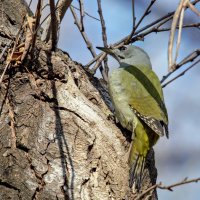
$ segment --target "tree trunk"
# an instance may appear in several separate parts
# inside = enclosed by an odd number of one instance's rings
[[[128,187],[129,169],[127,162],[128,152],[130,142],[130,133],[114,122],[111,116],[111,103],[108,93],[99,80],[87,73],[81,65],[71,60],[68,54],[59,50],[52,52],[38,39],[34,52],[34,59],[27,55],[24,63],[16,67],[11,66],[7,71],[1,84],[0,93],[0,199],[4,200],[11,199],[15,200],[44,199],[97,200],[134,199],[140,194]],[[6,56],[9,48],[5,48],[16,33],[22,21],[22,15],[27,11],[27,5],[21,0],[0,1],[4,17],[2,21],[0,37],[0,52],[4,54],[1,60],[0,73],[2,74],[5,64]],[[154,154],[152,149],[146,165],[142,191],[155,184],[157,174],[154,162]],[[141,199],[157,199],[156,191],[152,191]]]

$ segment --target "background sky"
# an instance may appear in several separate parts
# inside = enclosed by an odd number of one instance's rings
[[[164,88],[165,103],[168,110],[169,120],[169,130],[170,136],[168,140],[164,137],[156,144],[155,149],[156,164],[158,171],[158,177],[157,182],[162,182],[166,185],[181,181],[186,177],[191,178],[195,178],[200,177],[200,63],[183,76]],[[102,5],[107,31],[108,43],[111,44],[119,40],[130,33],[132,26],[132,17],[131,0],[102,0]],[[69,9],[62,23],[58,47],[69,53],[72,59],[85,65],[92,59],[92,57],[85,44],[75,24]],[[152,63],[153,69],[161,79],[163,75],[167,75],[167,49],[169,36],[169,32],[153,33],[145,37],[144,41],[134,43],[134,45],[140,46],[149,54]],[[173,192],[168,191],[158,190],[159,199],[163,200],[176,199],[189,200],[200,199],[200,183],[192,183],[184,186],[175,187]],[[179,57],[179,61],[194,50],[200,47],[200,29],[195,28],[191,29],[185,29],[183,33]],[[157,0],[155,5],[153,6],[151,14],[147,16],[140,26],[140,28],[160,17],[170,12],[175,10],[178,4],[179,0]],[[89,17],[85,16],[84,20],[85,24],[85,30],[94,47],[99,46],[103,46],[100,22]],[[84,5],[85,11],[94,16],[99,18],[97,11],[97,0],[84,0]],[[136,4],[136,18],[138,20],[146,8],[150,0],[135,0]],[[199,22],[199,18],[195,14],[188,10],[184,19],[184,24]],[[118,66],[117,62],[109,57],[109,61],[110,71]],[[184,70],[188,66],[186,65],[179,70],[175,75]],[[74,0],[72,4],[78,7],[78,1]],[[38,1],[33,1],[32,8],[35,9],[35,3]],[[200,2],[197,7],[200,11]],[[101,77],[98,71],[96,76]],[[98,54],[99,52],[96,48]]]

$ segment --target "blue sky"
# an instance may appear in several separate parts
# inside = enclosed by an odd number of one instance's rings
[[[195,178],[200,177],[200,130],[199,126],[200,122],[200,94],[199,90],[200,64],[186,73],[185,75],[169,85],[164,90],[165,100],[169,116],[169,124],[170,136],[169,140],[162,138],[155,147],[156,157],[156,165],[158,169],[158,182],[162,181],[166,185],[182,180],[186,177],[191,178]],[[102,0],[103,11],[107,29],[108,43],[110,44],[119,40],[123,37],[130,33],[132,26],[132,19],[131,0]],[[59,47],[69,53],[73,60],[77,61],[83,64],[87,64],[92,58],[76,26],[70,12],[68,11],[62,23],[60,36]],[[169,36],[169,32],[165,32],[157,34],[153,33],[145,38],[144,42],[137,42],[134,44],[143,48],[149,54],[154,70],[161,80],[163,75],[167,74],[167,49]],[[159,199],[165,200],[174,199],[191,200],[200,199],[200,183],[192,183],[192,184],[175,188],[173,192],[158,190]],[[195,49],[199,48],[200,44],[199,40],[200,32],[199,28],[191,31],[188,29],[183,31],[182,43],[181,44],[179,60],[180,60]],[[147,17],[141,25],[141,27],[171,11],[175,10],[179,0],[158,0],[152,9],[152,13]],[[85,29],[94,47],[103,45],[101,37],[101,29],[100,22],[85,16]],[[85,0],[84,3],[86,11],[92,15],[98,17],[96,0]],[[140,2],[142,2],[147,5],[147,1],[136,0],[136,15],[137,21],[147,7]],[[192,20],[192,22],[199,22],[199,18],[194,14],[186,11],[185,21]],[[109,58],[109,65],[111,70],[119,65],[113,59]],[[76,0],[74,0],[72,5],[78,5]],[[186,66],[177,72],[184,70]],[[101,76],[98,71],[97,76]],[[199,4],[197,9],[200,9]],[[96,50],[97,54],[100,51]]]

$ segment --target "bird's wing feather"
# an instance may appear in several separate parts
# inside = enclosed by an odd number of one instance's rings
[[[136,111],[134,108],[132,108],[134,113],[135,113],[138,118],[139,118],[148,126],[156,133],[160,136],[164,136],[166,134],[168,137],[168,131],[165,126],[163,126],[162,122],[158,120],[157,120],[154,118],[149,116],[145,116]]]
[[[130,106],[138,117],[142,119],[149,127],[159,135],[163,135],[163,134],[168,132],[167,128],[168,120],[167,113],[164,101],[162,90],[159,79],[156,75],[151,69],[143,67],[137,68],[133,66],[129,66],[131,67],[126,67],[121,77],[123,80],[121,81],[123,89],[127,90],[126,92],[129,96],[129,102],[128,102]],[[129,80],[128,82],[125,80]]]

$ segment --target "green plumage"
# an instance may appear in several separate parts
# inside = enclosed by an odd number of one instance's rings
[[[149,151],[159,138],[159,136],[168,135],[168,131],[167,127],[168,123],[167,111],[164,102],[163,94],[160,82],[158,78],[151,68],[151,64],[148,55],[140,48],[133,46],[124,46],[124,49],[113,50],[109,49],[103,50],[109,53],[119,61],[120,67],[112,72],[109,77],[109,91],[115,110],[115,116],[124,128],[126,128],[132,132],[132,143],[128,162],[130,166],[130,187],[135,182],[136,187],[139,189],[142,183],[142,175],[145,164],[146,157]]]

